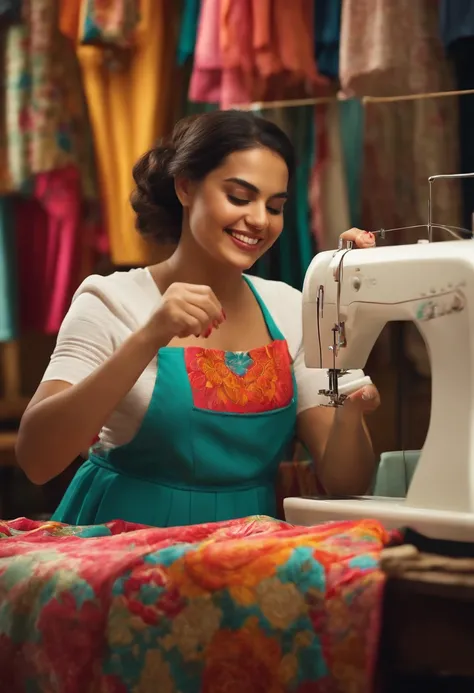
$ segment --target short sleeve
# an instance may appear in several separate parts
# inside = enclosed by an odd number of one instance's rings
[[[310,369],[306,367],[304,360],[304,350],[302,345],[297,353],[294,363],[294,369],[298,392],[297,409],[298,414],[308,409],[319,406],[327,403],[327,398],[319,394],[319,390],[328,388],[328,384],[327,369]],[[342,384],[348,383],[364,376],[363,370],[353,370],[340,378],[339,382]]]
[[[98,367],[111,356],[116,347],[117,318],[103,300],[96,294],[84,292],[74,300],[61,326],[58,336],[56,345],[42,381],[60,380],[74,385],[86,378]]]

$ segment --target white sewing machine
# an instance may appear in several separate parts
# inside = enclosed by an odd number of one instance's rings
[[[431,362],[432,382],[431,420],[427,437],[406,499],[363,497],[343,499],[287,498],[284,503],[286,520],[293,524],[313,525],[328,521],[369,518],[379,519],[389,529],[408,526],[432,538],[474,541],[474,241],[466,240],[355,250],[348,248],[320,253],[313,260],[306,275],[303,292],[303,334],[307,367],[328,369],[329,387],[326,392],[329,406],[343,406],[344,399],[337,387],[338,376],[346,369],[364,368],[371,349],[387,321],[414,321],[423,335]]]

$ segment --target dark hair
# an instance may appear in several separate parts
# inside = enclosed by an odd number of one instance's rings
[[[295,169],[295,157],[293,147],[288,137],[276,124],[248,112],[230,110],[219,111],[183,118],[175,126],[171,136],[147,152],[133,167],[133,176],[136,186],[131,196],[131,203],[136,215],[136,227],[142,235],[160,242],[178,242],[181,233],[182,219],[182,206],[176,195],[174,181],[175,177],[180,176],[198,181],[203,179],[221,164],[227,156],[234,152],[253,148],[257,146],[265,147],[280,155],[287,165],[290,179]]]

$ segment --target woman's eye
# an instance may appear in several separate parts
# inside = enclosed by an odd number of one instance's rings
[[[249,200],[239,198],[229,194],[227,197],[228,197],[229,201],[233,204],[241,206],[245,205],[249,203]]]
[[[275,215],[279,215],[283,213],[283,209],[279,209],[268,207],[267,206],[267,210],[270,214]]]

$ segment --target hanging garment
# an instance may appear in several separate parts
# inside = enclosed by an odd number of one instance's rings
[[[438,21],[438,3],[431,0],[398,0],[394,3],[383,0],[344,0],[342,8],[340,50],[340,79],[343,90],[349,95],[364,96],[398,95],[448,90],[450,83],[450,75],[439,36]]]
[[[361,212],[361,198],[363,159],[364,121],[364,110],[361,101],[357,99],[347,99],[339,102],[339,112],[342,148],[350,217],[350,227],[361,228],[362,223]]]
[[[35,174],[75,165],[79,167],[85,198],[97,200],[97,188],[92,137],[78,63],[71,42],[60,33],[57,24],[57,6],[55,0],[24,0],[24,25],[9,28],[6,35],[5,73],[6,93],[5,102],[8,137],[7,141],[8,161],[14,188],[20,191],[28,189]]]
[[[282,108],[263,111],[259,114],[275,123],[286,133],[293,143],[296,153],[297,165],[288,200],[285,205],[284,220],[284,230],[277,242],[272,247],[256,264],[252,269],[252,273],[265,278],[284,282],[301,290],[306,271],[316,251],[316,245],[310,229],[310,209],[308,199],[308,189],[315,149],[314,142],[314,120],[312,107],[303,107],[299,108]]]
[[[3,27],[9,24],[16,24],[22,22],[22,9],[23,9],[21,0],[0,0],[0,25]]]
[[[84,44],[127,48],[133,45],[134,35],[140,19],[139,8],[139,0],[113,0],[113,2],[103,2],[103,0],[83,0],[81,10],[80,25],[80,42]]]
[[[31,199],[19,200],[16,204],[16,232],[18,240],[18,251],[21,321],[22,329],[34,330],[49,334],[57,333],[71,302],[73,294],[81,280],[81,257],[80,249],[82,241],[82,194],[80,177],[76,168],[72,167],[40,174],[36,178]]]
[[[198,28],[201,0],[184,0],[184,4],[182,9],[182,13],[177,51],[177,61],[178,65],[184,65],[194,54]]]
[[[316,110],[316,129],[320,135],[311,183],[312,228],[318,240],[319,250],[337,248],[339,236],[343,229],[350,228],[350,219],[346,169],[341,139],[341,129],[340,110],[338,102],[334,101],[327,104],[320,104]]]
[[[18,302],[17,279],[17,261],[14,208],[13,202],[8,197],[2,197],[0,201],[0,342],[13,341],[18,337]]]
[[[315,0],[314,21],[315,56],[318,71],[332,80],[338,79],[339,75],[339,63],[340,31],[342,0]]]
[[[81,12],[82,0],[59,0],[58,13],[58,24],[59,30],[62,34],[70,39],[73,43],[75,45],[79,37],[79,31]]]
[[[179,5],[162,0],[142,0],[140,23],[136,32],[136,41],[133,51],[122,53],[123,63],[119,61],[120,53],[116,53],[111,61],[107,52],[97,46],[79,46],[78,53],[82,68],[90,115],[94,133],[100,182],[105,209],[106,224],[110,241],[112,260],[116,265],[146,265],[167,253],[169,249],[153,248],[134,231],[134,215],[128,200],[133,187],[132,168],[138,158],[169,130],[174,113],[171,105],[179,94],[170,65],[174,65],[179,16]]]
[[[439,6],[441,35],[448,55],[453,65],[456,78],[456,89],[461,90],[474,89],[474,2],[470,0],[458,0],[454,3],[441,0]],[[458,102],[459,118],[460,171],[464,173],[474,172],[474,95],[460,96]],[[461,180],[463,203],[463,214],[462,223],[463,227],[470,230],[474,229],[473,217],[474,209],[474,180],[470,179]]]
[[[189,100],[211,103],[218,103],[224,108],[243,103],[301,96],[326,92],[329,82],[317,72],[314,58],[313,7],[309,0],[299,0],[289,3],[285,0],[275,0],[271,3],[266,0],[202,0],[193,71],[190,84]]]

